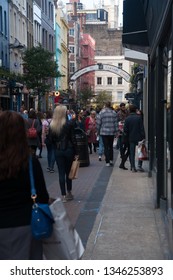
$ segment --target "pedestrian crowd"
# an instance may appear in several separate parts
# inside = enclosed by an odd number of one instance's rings
[[[0,209],[1,220],[0,227],[0,259],[42,259],[42,246],[41,241],[33,239],[30,228],[32,202],[31,197],[29,170],[29,157],[32,157],[37,197],[37,202],[48,203],[50,199],[47,191],[42,169],[40,163],[43,149],[47,149],[47,170],[50,174],[55,172],[55,164],[57,165],[59,176],[59,184],[63,203],[67,202],[74,199],[72,191],[72,179],[68,179],[73,160],[80,158],[75,131],[76,128],[84,132],[86,136],[89,154],[98,153],[98,161],[105,160],[106,167],[113,166],[114,162],[114,142],[120,153],[120,163],[119,168],[123,170],[127,170],[125,163],[129,157],[132,174],[138,171],[144,171],[142,167],[142,159],[138,160],[138,168],[136,168],[136,163],[135,159],[137,146],[140,141],[145,141],[145,133],[143,121],[143,113],[131,104],[127,107],[125,103],[121,103],[118,110],[114,110],[110,102],[106,102],[103,108],[99,110],[91,109],[88,113],[85,109],[78,112],[71,111],[65,106],[60,104],[55,107],[54,111],[50,110],[45,113],[37,112],[32,108],[28,111],[22,106],[19,113],[11,111],[0,111],[0,184],[1,188]]]

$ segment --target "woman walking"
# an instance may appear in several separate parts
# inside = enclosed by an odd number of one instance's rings
[[[62,198],[62,202],[66,202],[73,199],[72,190],[72,180],[68,178],[72,163],[74,159],[74,158],[78,157],[77,152],[77,144],[75,134],[74,126],[74,122],[70,120],[68,120],[67,115],[67,107],[62,105],[58,105],[55,109],[54,111],[53,118],[50,124],[50,137],[54,147],[56,163],[57,163],[59,174],[59,182],[61,190]]]
[[[41,144],[39,139],[39,135],[41,131],[42,128],[41,127],[39,120],[38,121],[37,116],[35,110],[31,109],[30,110],[28,114],[28,118],[29,119],[25,120],[26,128],[27,130],[31,128],[32,127],[36,129],[37,133],[36,137],[30,138],[29,136],[28,139],[28,144],[33,155],[36,156],[36,151],[39,146],[40,148],[40,144]]]
[[[27,141],[25,125],[25,121],[21,115],[15,112],[5,111],[0,113],[0,187],[1,191],[0,200],[0,260],[19,260],[42,259],[42,244],[40,240],[34,240],[31,233],[31,216],[32,204],[29,171],[29,159],[30,153]],[[33,157],[32,159],[33,163],[33,170],[37,197],[36,202],[47,203],[49,199],[41,166],[37,158]]]
[[[42,137],[43,148],[45,146],[46,146],[47,152],[47,171],[51,173],[54,173],[55,157],[53,145],[51,140],[50,137],[49,129],[52,118],[53,113],[51,110],[46,113],[46,117],[43,122]]]

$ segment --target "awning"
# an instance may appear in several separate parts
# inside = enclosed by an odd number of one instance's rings
[[[124,0],[123,5],[123,27],[122,42],[124,47],[138,51],[146,53],[149,53],[149,49],[148,32],[144,14],[143,6],[141,2],[141,0]]]

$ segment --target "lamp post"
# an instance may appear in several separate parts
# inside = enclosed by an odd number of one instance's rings
[[[21,68],[22,64],[22,53],[24,49],[25,51],[26,47],[26,46],[20,42],[19,41],[17,38],[15,38],[14,43],[10,43],[9,45],[10,53],[10,71],[16,72],[22,74],[23,74],[23,68]]]

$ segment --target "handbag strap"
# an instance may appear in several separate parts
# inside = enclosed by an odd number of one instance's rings
[[[33,200],[34,202],[37,196],[35,186],[33,172],[32,155],[31,157],[30,155],[29,160],[29,171],[30,179],[31,193],[31,197]]]
[[[34,128],[35,120],[35,118],[32,123],[31,129],[32,128]]]
[[[29,129],[31,128],[34,128],[35,120],[35,118],[31,123],[28,119]]]

